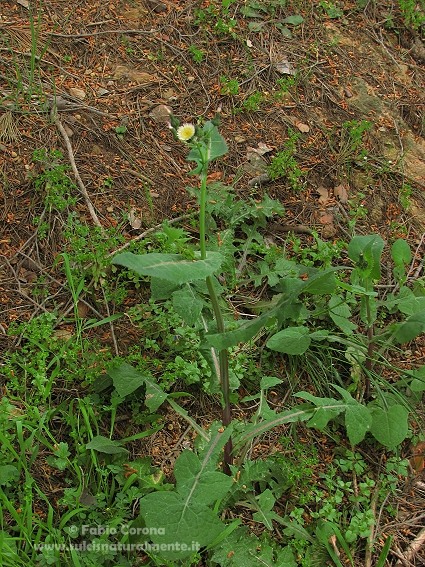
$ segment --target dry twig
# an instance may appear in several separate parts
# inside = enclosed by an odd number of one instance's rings
[[[93,205],[83,182],[80,176],[76,165],[74,156],[70,140],[67,134],[63,125],[59,119],[55,107],[53,107],[51,113],[51,117],[59,131],[62,135],[64,139],[68,152],[69,157],[74,175],[80,190],[84,198],[89,211],[95,225],[101,228],[103,228],[99,220]]]
[[[405,564],[412,561],[415,557],[421,548],[425,543],[425,528],[423,528],[409,546],[406,550],[403,557],[405,562],[404,564],[402,560],[396,563],[396,567],[401,567]]]

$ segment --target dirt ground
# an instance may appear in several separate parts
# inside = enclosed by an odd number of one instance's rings
[[[126,242],[150,228],[191,211],[194,203],[184,187],[193,184],[184,146],[173,139],[167,126],[166,106],[183,122],[211,118],[221,108],[221,130],[230,152],[215,164],[215,179],[234,185],[239,196],[260,196],[264,189],[286,208],[285,222],[273,227],[273,234],[285,234],[292,227],[308,245],[311,229],[327,241],[350,237],[350,220],[357,218],[356,233],[379,232],[385,240],[398,235],[407,240],[415,254],[411,276],[422,276],[425,241],[425,50],[420,31],[406,25],[396,1],[340,2],[341,15],[328,14],[318,2],[288,2],[283,14],[268,12],[257,28],[240,12],[245,2],[232,3],[229,15],[212,10],[219,2],[151,0],[115,1],[45,0],[38,2],[2,0],[0,14],[0,350],[14,346],[7,332],[12,321],[25,321],[56,305],[70,306],[64,278],[54,263],[66,240],[63,231],[65,215],[46,210],[43,190],[37,189],[34,179],[43,169],[43,163],[33,161],[35,149],[59,150],[78,176],[75,213],[88,224],[120,228]],[[301,170],[303,189],[295,192],[286,176],[273,180],[263,176],[274,156],[285,147],[291,131],[297,134],[295,158]],[[390,529],[407,545],[423,525],[419,512],[425,493],[410,487],[404,503],[404,517]],[[51,296],[39,304],[30,291],[40,274],[47,278]],[[357,146],[344,123],[368,121],[371,125]],[[290,28],[291,38],[274,25],[278,19],[295,14],[303,16],[303,23]],[[51,229],[46,239],[38,239],[38,225],[47,220]],[[423,363],[423,345],[419,345],[416,363]],[[238,23],[229,29],[231,19]]]

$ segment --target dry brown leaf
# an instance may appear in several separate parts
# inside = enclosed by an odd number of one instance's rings
[[[425,467],[425,442],[421,442],[416,445],[412,447],[412,457],[408,460],[412,468],[417,474],[423,471]]]
[[[247,158],[250,160],[253,154],[255,155],[262,156],[274,150],[263,142],[259,142],[257,147],[256,148],[252,147],[247,147]]]
[[[73,333],[67,329],[58,329],[54,330],[53,335],[54,337],[60,340],[68,341],[69,340],[73,337]]]
[[[331,213],[322,213],[320,217],[319,222],[324,225],[332,224],[334,219],[333,214]]]
[[[86,318],[88,314],[89,309],[86,303],[81,302],[83,301],[78,301],[77,306],[78,316],[81,318]]]
[[[348,188],[345,184],[341,184],[334,188],[334,195],[339,198],[339,200],[342,204],[346,204],[348,201]]]
[[[297,122],[299,123],[296,123],[296,126],[300,132],[304,133],[308,133],[310,131],[310,127],[308,125],[301,122]]]
[[[283,57],[278,60],[274,61],[274,65],[277,71],[282,74],[291,75],[296,75],[296,71],[293,66],[288,60],[287,58]]]
[[[139,84],[150,84],[158,81],[153,75],[148,73],[134,69],[131,69],[123,65],[117,65],[114,74],[113,78],[116,80],[123,79],[127,79],[132,82]]]
[[[316,190],[316,191],[319,195],[319,203],[323,205],[327,204],[329,201],[329,192],[327,188],[323,186],[319,186]]]
[[[132,228],[137,230],[141,228],[142,222],[141,218],[138,217],[136,209],[132,208],[129,213],[128,215],[128,219]]]

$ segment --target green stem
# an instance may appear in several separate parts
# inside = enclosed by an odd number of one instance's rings
[[[228,357],[228,352],[226,348],[219,351],[219,377],[223,398],[224,408],[223,406],[222,423],[226,428],[231,422],[230,390]],[[201,259],[206,259],[206,211],[207,189],[207,168],[208,162],[206,161],[200,175],[200,221],[199,225],[200,229],[200,245]],[[212,306],[218,333],[225,333],[225,325],[220,306],[218,297],[214,285],[213,277],[209,276],[205,279]],[[231,437],[224,447],[223,472],[229,475],[231,474],[230,467],[232,460],[231,454],[233,449]]]

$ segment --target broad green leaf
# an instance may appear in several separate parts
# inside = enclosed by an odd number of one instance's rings
[[[352,335],[353,331],[357,329],[357,325],[356,325],[349,320],[352,315],[351,310],[349,306],[341,295],[332,295],[328,303],[329,315],[334,323],[348,336]]]
[[[212,543],[226,528],[209,506],[221,499],[229,492],[233,484],[233,478],[215,470],[218,458],[218,452],[230,437],[231,429],[227,428],[223,433],[215,434],[204,451],[201,459],[194,453],[190,451],[184,451],[178,458],[175,464],[176,491],[170,492],[157,492],[149,494],[140,500],[140,512],[148,528],[163,527],[163,533],[156,533],[149,536],[153,543],[162,546],[160,555],[166,559],[183,559],[192,555],[197,549],[192,547],[192,542],[196,542],[199,547],[205,547]],[[187,545],[187,549],[178,549],[165,548],[176,542]]]
[[[413,379],[410,385],[410,389],[414,392],[421,392],[425,391],[425,365],[424,365],[414,370],[409,373]]]
[[[176,284],[175,282],[154,277],[151,277],[150,283],[151,293],[151,299],[154,301],[164,300],[170,298],[173,292],[177,290],[180,286],[180,284]]]
[[[272,509],[276,501],[276,499],[270,489],[265,489],[260,495],[257,500],[258,511],[253,514],[254,521],[261,523],[269,530],[273,530],[273,520],[279,517]]]
[[[222,567],[296,567],[297,564],[291,549],[287,546],[281,547],[274,545],[263,537],[260,539],[255,535],[251,533],[244,527],[239,527],[217,546],[214,545],[212,559],[215,565]]]
[[[406,343],[412,340],[421,334],[425,332],[425,310],[424,310],[412,315],[402,322],[395,324],[394,329],[395,327],[394,339],[400,344]]]
[[[245,322],[236,329],[234,330],[216,334],[206,335],[205,338],[209,346],[220,350],[234,346],[242,342],[245,343],[255,336],[262,328],[268,324],[273,317],[272,313],[275,311],[271,311],[264,313],[255,319]]]
[[[335,275],[335,270],[332,268],[324,270],[319,270],[305,281],[303,286],[302,293],[308,293],[314,295],[325,295],[333,293],[337,285],[337,281]]]
[[[148,537],[161,551],[156,553],[167,560],[182,560],[193,555],[198,551],[197,546],[204,547],[213,542],[226,527],[213,510],[204,505],[193,502],[188,505],[180,494],[173,492],[153,492],[139,500],[140,513],[144,520],[146,526],[152,534]],[[180,549],[175,548],[176,541],[179,545]]]
[[[228,151],[228,147],[224,139],[216,126],[210,127],[208,121],[204,126],[204,132],[208,127],[209,135],[209,161],[211,161],[226,154]]]
[[[108,374],[111,378],[115,389],[120,397],[123,398],[131,394],[144,384],[146,379],[150,377],[150,373],[142,373],[134,368],[130,365],[122,361],[119,365],[114,365],[108,370]]]
[[[293,423],[299,421],[305,421],[311,418],[315,411],[314,407],[308,404],[301,404],[290,410],[279,413],[276,413],[274,417],[263,421],[257,424],[246,425],[243,432],[237,436],[234,437],[234,445],[237,446],[243,445],[255,438],[278,426],[288,423]]]
[[[397,239],[393,244],[391,248],[391,255],[393,260],[396,265],[402,267],[411,262],[412,256],[410,248],[406,241],[402,239]]]
[[[122,362],[117,365],[113,366],[108,370],[108,374],[112,380],[115,389],[120,398],[124,398],[136,391],[141,385],[146,385],[145,403],[149,410],[155,412],[166,399],[168,395],[162,389],[153,379],[149,372],[141,372],[125,362]]]
[[[272,388],[282,383],[282,380],[272,376],[266,376],[261,378],[260,387],[261,390],[266,390],[270,388]]]
[[[410,296],[400,300],[398,303],[398,307],[399,311],[406,315],[413,315],[421,311],[425,311],[425,296],[416,297],[412,292]]]
[[[390,450],[393,450],[404,441],[408,433],[408,412],[406,408],[397,404],[384,409],[378,406],[369,405],[372,415],[372,419],[371,432],[375,439]]]
[[[172,302],[174,309],[188,325],[192,326],[198,321],[202,311],[203,305],[203,301],[188,284],[183,289],[176,291],[172,294]]]
[[[371,429],[372,417],[370,409],[363,405],[353,398],[347,390],[336,385],[333,387],[339,392],[346,403],[345,418],[345,424],[348,437],[351,445],[356,445],[363,440],[367,432]]]
[[[316,406],[312,416],[309,420],[307,426],[322,430],[327,426],[328,422],[337,416],[346,409],[346,404],[332,398],[323,398],[317,397],[307,392],[297,392],[296,396],[311,402]]]
[[[286,17],[283,21],[282,19],[282,23],[287,24],[293,25],[295,26],[299,25],[304,22],[304,18],[300,15],[293,15]]]
[[[281,23],[276,23],[275,25],[277,29],[279,29],[282,35],[287,38],[291,39],[293,36],[293,35],[289,28],[283,24]]]
[[[190,495],[189,506],[191,501],[207,506],[223,498],[227,493],[232,485],[232,479],[220,472],[213,470],[208,470],[209,466],[208,463],[203,468],[197,455],[191,451],[186,450],[181,453],[175,464],[174,475],[176,479],[178,492],[183,495]]]
[[[248,25],[248,29],[253,32],[257,32],[261,31],[266,24],[265,22],[261,22],[258,21],[254,22],[249,22]]]
[[[6,465],[0,465],[0,486],[9,486],[13,483],[16,483],[19,478],[19,472],[17,468],[13,465]]]
[[[113,260],[114,264],[120,265],[128,268],[143,276],[149,276],[173,282],[177,285],[205,278],[211,275],[219,270],[223,259],[220,253],[216,252],[208,252],[206,260],[187,260],[184,256],[177,254],[150,253],[142,255],[137,255],[129,252],[116,255]]]
[[[95,450],[102,453],[111,454],[126,454],[129,452],[123,447],[119,441],[115,441],[100,435],[93,437],[93,440],[86,444],[86,448],[89,449]]]
[[[309,331],[307,327],[288,327],[280,331],[274,335],[267,341],[266,346],[272,350],[283,353],[294,355],[299,355],[304,353],[308,348],[310,346],[311,340],[309,336]]]
[[[163,402],[167,399],[168,395],[157,383],[149,378],[146,378],[145,381],[146,388],[145,399],[145,404],[150,411],[150,412],[154,412],[161,406]]]
[[[246,17],[256,18],[260,18],[263,17],[263,13],[256,7],[255,8],[250,6],[243,6],[241,9],[241,14]]]
[[[355,236],[350,242],[348,246],[348,254],[351,260],[355,263],[356,269],[361,276],[370,280],[378,281],[381,275],[380,266],[380,261],[382,252],[384,245],[384,241],[380,236],[375,234],[376,235]]]

